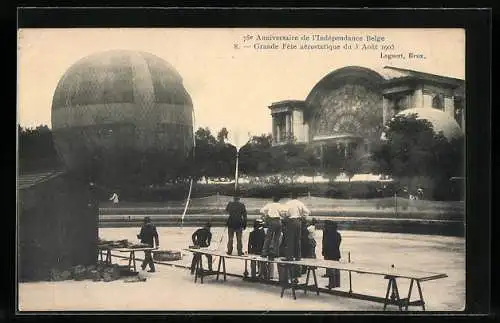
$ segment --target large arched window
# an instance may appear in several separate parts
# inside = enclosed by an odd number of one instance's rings
[[[442,110],[444,109],[444,106],[442,98],[438,95],[435,95],[432,100],[432,108]]]

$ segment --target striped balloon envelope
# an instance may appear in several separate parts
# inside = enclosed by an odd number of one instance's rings
[[[139,153],[152,150],[173,153],[179,156],[188,156],[193,146],[193,104],[190,96],[184,87],[181,75],[166,61],[150,53],[124,50],[114,50],[93,54],[81,59],[69,68],[59,81],[53,97],[52,106],[52,126],[54,142],[56,149],[68,168],[75,168],[83,163],[88,162],[97,151],[105,157],[118,150]]]

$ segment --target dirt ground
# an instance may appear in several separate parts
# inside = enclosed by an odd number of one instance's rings
[[[216,281],[214,277],[207,277],[204,284],[194,283],[194,278],[187,269],[157,265],[157,273],[144,273],[148,281],[131,283],[120,280],[109,282],[76,281],[23,283],[19,284],[19,311],[100,310],[140,311],[145,310],[174,311],[223,311],[227,310],[274,311],[382,311],[383,304],[331,295],[298,292],[295,302],[288,289],[280,299],[280,287],[243,281],[239,278],[229,276],[226,282]],[[350,252],[351,261],[355,262],[390,266],[394,264],[396,268],[408,268],[448,274],[447,278],[421,283],[427,311],[462,311],[465,303],[465,239],[453,237],[351,231],[341,231],[342,237],[341,253],[345,259]],[[159,227],[161,250],[179,250],[188,247],[194,228]],[[380,276],[356,274],[352,273],[353,292],[384,297],[388,282]],[[100,228],[100,237],[104,239],[128,239],[135,242],[139,228]],[[212,248],[225,251],[228,236],[223,228],[213,228]],[[243,261],[227,259],[227,272],[241,275],[245,269]],[[410,281],[398,280],[399,293],[406,298]],[[342,273],[340,290],[349,290],[349,283],[347,273]],[[190,265],[191,254],[184,252],[182,260],[175,262],[181,265]],[[323,287],[328,282],[322,276],[324,269],[318,269],[319,286]],[[318,243],[316,254],[321,257],[321,231],[315,236]],[[250,229],[246,230],[243,236],[245,250]],[[113,258],[114,262],[125,264],[125,259]],[[415,300],[418,294],[414,288],[411,300]],[[409,309],[419,311],[418,306]]]

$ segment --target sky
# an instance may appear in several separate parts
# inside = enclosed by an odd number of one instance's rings
[[[271,132],[271,118],[268,106],[273,102],[289,99],[304,100],[317,82],[326,75],[338,68],[355,65],[382,71],[385,65],[411,69],[446,76],[465,79],[465,32],[461,29],[257,29],[232,28],[214,29],[163,28],[159,29],[117,29],[19,29],[18,34],[18,121],[23,127],[50,126],[52,97],[58,82],[68,68],[80,59],[91,54],[108,50],[121,49],[145,51],[165,59],[181,74],[186,89],[192,98],[195,112],[195,127],[208,127],[214,131],[226,126],[229,131],[249,133],[257,135]],[[340,36],[363,37],[356,40],[341,41]],[[388,59],[387,54],[403,54],[404,59],[398,58]],[[261,49],[259,45],[268,46],[276,43],[277,49]],[[283,40],[267,39],[271,36],[291,37]],[[409,58],[409,52],[424,55],[419,58]],[[358,49],[347,49],[343,46],[358,44]],[[313,39],[313,35],[323,36],[322,40]],[[306,49],[299,47],[304,44],[312,46]],[[371,49],[361,49],[364,44]],[[284,43],[292,46],[283,48]]]

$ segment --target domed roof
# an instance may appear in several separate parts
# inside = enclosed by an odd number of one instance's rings
[[[347,83],[354,83],[376,88],[384,82],[384,78],[378,73],[375,70],[359,66],[347,66],[335,70],[329,73],[320,80],[316,84],[312,89],[306,99],[306,102],[310,104],[314,102],[315,99],[322,91],[331,89],[342,86]]]
[[[149,53],[125,50],[112,50],[93,54],[78,61],[68,69],[59,82],[53,97],[52,110],[85,105],[123,103],[136,103],[140,101],[152,101],[156,103],[161,103],[193,106],[191,99],[183,85],[181,75],[166,61]]]
[[[457,122],[447,113],[437,109],[433,108],[414,108],[412,109],[406,109],[397,114],[407,116],[412,114],[416,114],[418,119],[424,119],[430,121],[433,125],[434,130],[437,134],[442,131],[444,136],[449,140],[453,138],[457,138],[463,134],[462,130]]]

